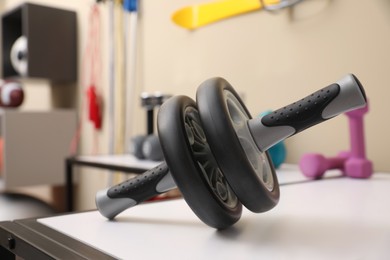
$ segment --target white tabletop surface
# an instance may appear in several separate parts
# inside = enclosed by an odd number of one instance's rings
[[[284,166],[277,174],[282,182],[280,203],[272,210],[261,214],[256,214],[244,209],[242,218],[233,227],[223,231],[218,231],[207,226],[198,219],[182,199],[139,205],[120,214],[115,221],[108,221],[96,211],[39,219],[39,222],[92,246],[117,258],[126,259],[311,259],[390,259],[390,173],[375,173],[372,178],[365,180],[352,179],[344,177],[328,178],[324,180],[309,182],[300,174],[296,167]],[[331,175],[340,175],[335,172]]]
[[[152,168],[160,164],[161,162],[162,161],[142,160],[138,159],[132,155],[128,154],[116,154],[114,155],[81,155],[76,157],[77,160],[87,162],[94,163],[107,164],[119,166],[134,167],[143,169],[147,170]]]

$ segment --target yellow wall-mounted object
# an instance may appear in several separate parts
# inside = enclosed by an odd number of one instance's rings
[[[194,29],[229,17],[234,16],[248,12],[259,10],[263,8],[262,1],[258,0],[223,0],[221,1],[217,1],[189,6],[180,9],[173,14],[172,17],[173,22],[182,27],[189,29]],[[281,0],[264,0],[264,5],[273,5],[278,4]]]

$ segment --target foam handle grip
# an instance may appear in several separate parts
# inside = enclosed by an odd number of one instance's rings
[[[261,151],[265,151],[278,142],[283,140],[308,128],[340,114],[366,105],[366,98],[364,90],[358,79],[354,75],[350,74],[337,82],[317,91],[302,99],[289,105],[283,107],[259,119],[253,119],[249,121],[248,125],[255,141],[258,147]]]
[[[107,189],[99,191],[96,195],[96,204],[98,209],[101,214],[109,219],[112,219],[120,213],[127,209],[153,197],[176,187],[176,185],[169,171],[169,169],[165,162],[156,167],[147,171],[143,174]]]

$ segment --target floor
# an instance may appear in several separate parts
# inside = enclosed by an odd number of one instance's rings
[[[26,218],[39,217],[44,216],[48,216],[52,215],[56,213],[54,209],[42,201],[32,197],[26,195],[20,194],[6,193],[2,193],[0,196],[0,221],[11,220]]]

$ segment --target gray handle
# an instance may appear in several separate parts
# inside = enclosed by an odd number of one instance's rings
[[[248,122],[249,129],[258,147],[261,151],[265,151],[277,143],[312,126],[327,120],[342,113],[365,106],[367,101],[364,89],[358,79],[354,75],[350,74],[340,80],[298,101],[283,107],[261,118],[253,119]]]
[[[125,210],[153,197],[176,187],[176,185],[169,171],[169,169],[165,162],[156,167],[136,177],[107,189],[102,190],[97,193],[95,198],[97,207],[101,214],[109,219],[113,219],[117,215]]]

